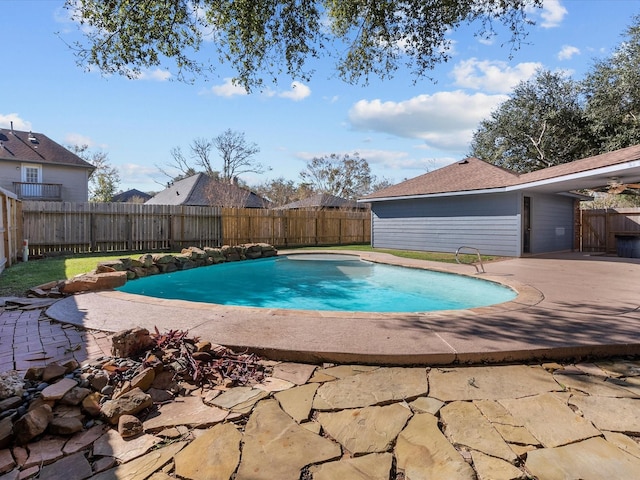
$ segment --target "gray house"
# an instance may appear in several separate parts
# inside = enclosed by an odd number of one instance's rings
[[[164,190],[159,192],[144,203],[146,204],[179,205],[200,206],[214,206],[244,208],[268,208],[270,202],[247,189],[235,184],[222,182],[203,173],[199,173],[172,183]]]
[[[21,200],[38,200],[86,202],[88,198],[88,180],[95,167],[41,133],[19,131],[11,129],[0,129],[0,187],[15,193]]]
[[[476,248],[483,254],[518,257],[524,255],[574,249],[579,201],[589,198],[575,192],[582,189],[596,189],[604,186],[636,183],[640,181],[640,145],[524,174],[517,174],[475,158],[469,158],[376,192],[358,201],[371,203],[372,215],[372,247],[441,252],[455,252],[458,247],[465,246]]]

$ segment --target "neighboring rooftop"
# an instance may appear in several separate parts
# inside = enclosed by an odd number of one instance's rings
[[[112,202],[128,203],[135,202],[139,203],[143,203],[152,198],[152,195],[149,194],[136,189],[132,189],[119,193],[113,196]]]
[[[280,209],[303,209],[307,208],[324,209],[346,208],[351,209],[363,209],[364,207],[353,200],[349,200],[326,193],[319,193],[298,201],[292,202],[277,208]]]
[[[172,183],[164,190],[158,193],[145,203],[150,204],[177,205],[204,206],[218,206],[248,208],[269,208],[269,202],[248,189],[235,184],[226,183],[208,176],[202,172],[190,177]]]
[[[29,162],[30,163],[60,165],[79,167],[87,168],[93,170],[94,166],[69,150],[41,133],[20,131],[11,129],[0,129],[0,160],[7,161]]]

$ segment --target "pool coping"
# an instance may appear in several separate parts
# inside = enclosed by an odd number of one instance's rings
[[[423,364],[488,363],[623,354],[640,354],[640,313],[629,306],[616,317],[598,312],[599,308],[590,308],[588,312],[554,312],[544,293],[558,288],[552,280],[540,283],[528,281],[527,274],[520,275],[511,267],[524,265],[537,259],[510,259],[485,265],[490,272],[479,275],[468,265],[447,264],[402,258],[383,253],[310,250],[305,252],[281,250],[280,255],[329,254],[334,253],[356,255],[365,260],[415,268],[422,268],[480,278],[506,285],[519,293],[514,300],[502,304],[463,310],[413,313],[379,313],[287,310],[238,307],[154,298],[114,291],[81,294],[61,300],[46,311],[52,319],[92,329],[114,332],[137,326],[149,329],[181,329],[205,339],[237,349],[245,349],[269,358],[288,361],[385,364]],[[631,265],[640,282],[640,263],[625,263]],[[613,322],[624,322],[625,328],[614,326]],[[592,335],[584,335],[585,325]],[[611,266],[623,265],[614,261]]]

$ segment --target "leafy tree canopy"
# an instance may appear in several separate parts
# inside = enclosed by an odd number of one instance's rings
[[[474,134],[471,145],[471,155],[517,172],[528,172],[579,159],[594,153],[594,147],[582,106],[579,85],[561,73],[553,73],[549,71],[539,71],[535,77],[518,85],[507,100],[492,113],[490,118],[482,121],[478,129]]]
[[[448,32],[465,23],[478,23],[477,35],[487,37],[496,35],[495,23],[503,24],[510,32],[509,42],[516,49],[525,36],[529,20],[527,16],[528,7],[541,7],[541,0],[237,0],[66,0],[65,7],[70,10],[82,29],[84,40],[75,44],[78,62],[88,69],[97,67],[104,73],[137,77],[143,68],[163,67],[176,71],[179,79],[190,80],[214,70],[216,64],[229,64],[235,69],[237,82],[249,90],[262,87],[266,79],[274,84],[283,73],[292,79],[307,80],[315,73],[308,60],[322,56],[332,57],[341,78],[350,83],[366,83],[370,75],[388,79],[399,66],[406,66],[418,77],[423,77],[436,65],[450,58]],[[197,54],[202,48],[209,58],[203,62]]]
[[[313,191],[319,193],[326,193],[347,199],[355,199],[371,192],[372,186],[376,179],[371,173],[370,167],[366,159],[360,157],[357,152],[352,155],[346,154],[341,157],[337,154],[333,154],[321,157],[315,157],[308,162],[306,169],[300,172],[300,176],[303,185],[307,185]]]
[[[625,39],[608,58],[597,62],[582,83],[584,93],[586,97],[586,114],[594,137],[601,151],[610,151],[640,143],[640,15],[635,17],[632,24],[624,33]]]
[[[84,160],[92,164],[95,168],[89,179],[89,199],[93,202],[111,202],[114,196],[117,192],[120,181],[120,177],[118,169],[110,164],[107,153],[102,151],[91,152],[88,145],[74,145],[67,148]]]

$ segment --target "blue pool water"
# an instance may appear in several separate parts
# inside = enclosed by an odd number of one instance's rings
[[[264,259],[228,263],[142,278],[127,282],[119,291],[155,297],[240,306],[305,310],[384,312],[416,312],[471,308],[506,302],[516,297],[516,293],[507,287],[491,282],[459,275],[366,262],[353,255],[308,255],[281,256]]]

